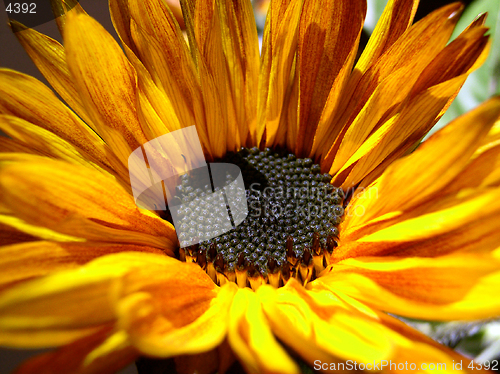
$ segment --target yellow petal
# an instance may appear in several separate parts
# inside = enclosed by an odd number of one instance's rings
[[[0,234],[2,237],[1,243],[5,245],[12,244],[24,241],[22,238],[29,240],[43,240],[66,241],[83,241],[84,239],[74,237],[70,235],[66,235],[35,225],[30,225],[18,218],[10,215],[8,214],[0,214]],[[21,240],[16,240],[17,237]]]
[[[68,12],[64,34],[67,63],[74,80],[76,86],[86,110],[98,129],[99,134],[109,145],[122,162],[126,165],[129,154],[139,146],[147,141],[139,124],[136,111],[136,75],[135,71],[112,36],[96,21],[87,15]]]
[[[42,34],[31,28],[27,28],[13,19],[10,23],[12,29],[20,42],[37,67],[53,88],[62,98],[85,122],[91,126],[93,125],[84,108],[81,100],[67,66],[64,48],[60,43],[46,35]]]
[[[399,38],[411,25],[417,9],[418,4],[418,0],[389,0],[373,32],[356,65],[355,70],[364,73],[371,65],[375,63],[380,56],[396,42]]]
[[[500,262],[489,255],[455,254],[431,258],[364,257],[356,259],[349,259],[330,266],[316,282],[324,285],[333,290],[337,290],[367,304],[384,311],[413,318],[435,320],[468,320],[495,317],[500,313],[500,300],[495,296],[500,282]]]
[[[127,245],[120,245],[104,243],[86,242],[62,242],[36,241],[0,246],[0,287],[4,289],[8,284],[46,275],[57,271],[76,268],[98,257],[108,254],[129,251],[147,252],[163,254],[161,250],[143,246]]]
[[[335,97],[339,97],[345,82],[349,76],[355,56],[361,31],[366,13],[366,0],[346,0],[344,1],[327,1],[317,2],[309,1],[304,3],[300,20],[296,69],[299,79],[299,126],[297,148],[298,155],[308,155],[311,148],[318,123],[324,107],[328,100],[330,105],[335,105],[338,99],[333,99],[330,95],[330,90],[335,90]]]
[[[7,346],[30,347],[54,346],[68,343],[97,329],[115,323],[121,318],[118,327],[125,324],[126,315],[120,313],[123,303],[149,293],[154,296],[160,311],[175,327],[181,327],[193,321],[207,309],[216,287],[208,275],[196,265],[183,263],[168,256],[135,252],[124,252],[100,257],[77,269],[61,271],[51,275],[22,283],[0,294],[0,342]],[[142,308],[147,308],[148,304],[144,303]]]
[[[238,292],[235,296],[230,310],[228,338],[231,347],[238,357],[245,368],[250,372],[291,373],[300,373],[299,368],[284,349],[275,338],[272,333],[268,322],[262,308],[261,302],[254,292],[247,288],[238,290]],[[267,288],[267,286],[263,286],[260,288]]]
[[[34,153],[42,155],[93,168],[99,171],[104,172],[103,170],[91,161],[92,157],[76,147],[49,131],[32,124],[19,118],[7,115],[0,115],[0,130],[19,144],[30,150],[30,153]]]
[[[119,332],[111,336],[109,329],[103,329],[96,333],[78,340],[59,349],[53,352],[43,354],[30,359],[18,368],[15,372],[17,374],[56,374],[61,372],[75,374],[96,374],[109,373],[118,371],[134,361],[138,356],[136,351],[129,346],[116,342],[117,338],[120,338]],[[88,357],[94,358],[90,363],[85,362]],[[99,357],[95,357],[95,352],[101,353]],[[110,348],[110,343],[115,345]],[[109,350],[105,352],[101,352],[105,349]]]
[[[21,231],[9,225],[5,224],[2,220],[5,216],[0,214],[0,242],[3,245],[8,245],[18,243],[22,243],[36,240],[36,237],[27,233]]]
[[[134,296],[123,301],[120,307],[120,312],[124,321],[121,326],[127,331],[131,344],[144,354],[160,357],[167,357],[205,352],[218,346],[226,336],[228,312],[237,287],[232,283],[226,284],[214,297],[213,292],[215,286],[209,278],[205,289],[198,288],[196,279],[192,277],[183,281],[163,279],[159,280],[163,283],[172,283],[171,288],[179,288],[169,292],[170,288],[161,285],[158,290],[151,289],[148,295]],[[175,296],[181,291],[189,296],[183,300]],[[169,313],[177,313],[182,315],[182,323],[178,317],[172,318]],[[165,309],[172,309],[174,312],[164,313]],[[162,305],[161,299],[165,299],[166,305]],[[169,273],[170,278],[178,275]],[[203,278],[206,274],[200,274]]]
[[[96,163],[106,170],[119,176],[124,180],[128,180],[128,172],[113,154],[109,147],[84,123],[59,100],[49,88],[34,78],[8,69],[0,69],[0,113],[15,116],[51,132],[82,150]]]
[[[290,77],[291,70],[295,55],[298,38],[298,29],[303,1],[280,0],[272,2],[269,9],[264,33],[261,60],[261,67],[259,81],[259,89],[257,123],[257,133],[254,137],[258,145],[265,135],[266,145],[272,146],[279,141],[276,137],[280,122],[280,118],[283,111],[284,101]]]
[[[445,46],[459,17],[462,7],[458,2],[439,9],[418,22],[401,35],[361,77],[356,77],[360,73],[354,72],[348,87],[342,96],[337,111],[331,114],[330,118],[322,119],[322,125],[319,129],[314,148],[327,157],[323,162],[325,171],[335,160],[335,164],[332,168],[335,173],[345,161],[343,157],[339,161],[335,156],[344,132],[348,129],[354,119],[362,109],[379,84],[400,69],[407,69],[412,71],[400,85],[402,90],[407,92],[419,76],[421,72]],[[394,104],[390,95],[385,104]],[[393,112],[396,107],[390,107]]]
[[[380,217],[379,222],[373,220],[373,228],[368,224],[368,231],[362,227],[357,233],[355,228],[343,235],[341,240],[342,244],[334,251],[333,256],[336,260],[344,259],[350,257],[382,255],[407,256],[435,256],[456,251],[464,251],[487,252],[495,249],[500,235],[498,228],[500,224],[497,218],[500,208],[500,189],[486,189],[484,190],[473,190],[464,197],[453,195],[450,199],[434,200],[423,206],[420,211],[410,212],[406,215],[391,217],[390,213],[386,223],[384,220],[385,216]]]
[[[409,368],[412,370],[427,370],[430,368],[450,373],[455,372],[464,372],[471,373],[475,372],[468,367],[472,360],[461,355],[449,348],[435,341],[398,319],[379,311],[374,310],[344,294],[335,290],[334,294],[348,304],[356,308],[362,306],[360,310],[369,311],[367,315],[371,318],[373,323],[377,323],[387,328],[385,335],[390,338],[394,346],[394,350],[393,357],[382,365],[382,362],[378,363],[382,372],[394,373],[401,372],[403,368]],[[316,290],[323,290],[324,288],[322,284],[309,283],[310,287]],[[441,363],[441,366],[430,367],[429,363]],[[462,361],[462,369],[454,364]]]
[[[286,286],[277,290],[274,295],[268,290],[259,291],[265,299],[263,304],[265,312],[270,321],[273,332],[285,343],[312,365],[316,360],[339,363],[348,360],[367,362],[379,361],[383,359],[388,359],[393,351],[392,345],[385,329],[369,320],[359,312],[347,306],[330,292],[309,292],[296,282],[289,282]]]
[[[50,0],[51,5],[53,14],[57,15],[55,20],[59,30],[60,34],[63,35],[64,33],[64,29],[66,25],[67,18],[66,13],[72,10],[76,12],[86,14],[86,13],[77,0]]]
[[[346,219],[345,225],[356,225],[392,211],[404,211],[423,202],[438,192],[460,173],[493,125],[500,115],[500,97],[489,101],[454,121],[433,135],[414,152],[410,155],[393,163],[379,179],[376,186],[378,197],[369,196],[372,191],[366,190],[366,198],[362,195],[352,202],[352,209],[356,209],[357,205],[362,205],[365,213],[361,216],[352,215]]]
[[[33,225],[37,225],[65,234],[98,241],[146,245],[164,249],[171,254],[177,239],[172,225],[154,215],[148,215],[137,208],[132,197],[112,178],[86,168],[54,160],[41,160],[32,159],[32,161],[7,163],[0,169],[0,188],[2,192],[0,201],[18,217]]]
[[[236,125],[239,129],[240,143],[246,145],[255,144],[255,140],[246,143],[248,135],[256,133],[256,114],[258,87],[258,79],[260,63],[259,58],[259,48],[257,31],[251,2],[247,0],[223,0],[217,2],[218,10],[220,14],[221,34],[224,52],[231,82],[229,93],[234,104],[236,117]],[[231,123],[229,129],[231,130]]]

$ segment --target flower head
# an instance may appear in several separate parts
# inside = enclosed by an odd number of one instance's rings
[[[349,361],[355,370],[399,371],[400,365],[445,364],[445,371],[457,371],[453,360],[469,361],[412,329],[387,313],[429,320],[475,319],[499,316],[500,302],[495,293],[500,281],[499,232],[498,139],[499,98],[494,98],[420,142],[448,107],[469,74],[484,61],[489,46],[482,15],[451,43],[447,43],[463,6],[455,2],[412,24],[418,0],[390,0],[363,54],[356,58],[367,4],[363,0],[307,1],[274,0],[269,6],[261,54],[250,0],[181,1],[186,37],[165,2],[152,0],[110,0],[110,13],[124,49],[78,5],[58,19],[65,46],[12,20],[12,28],[37,66],[70,109],[39,81],[11,70],[0,69],[0,127],[10,138],[0,138],[0,222],[4,244],[0,249],[0,344],[12,347],[60,347],[26,363],[18,372],[112,372],[141,357],[174,358],[178,371],[226,371],[236,358],[247,372],[299,373],[298,357],[317,370],[343,370]],[[136,206],[128,170],[130,154],[157,137],[195,126],[206,161],[236,163],[242,171],[249,213],[241,225],[220,236],[209,236],[225,225],[208,208],[198,223],[187,219],[174,229],[171,211],[147,210]],[[183,175],[174,197],[184,204],[207,196],[202,190],[184,188],[192,174]],[[148,159],[148,167],[176,170],[177,163],[161,148]],[[182,241],[207,230],[207,239],[186,247]],[[188,218],[190,207],[176,213]],[[305,186],[306,197],[294,192]]]

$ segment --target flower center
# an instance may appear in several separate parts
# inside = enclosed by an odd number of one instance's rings
[[[238,153],[229,153],[219,161],[237,165],[240,169],[244,183],[246,202],[246,217],[227,200],[243,195],[242,187],[228,184],[233,178],[229,172],[226,176],[228,186],[225,201],[232,222],[244,220],[232,230],[228,219],[224,220],[220,209],[204,209],[201,200],[209,198],[202,189],[192,187],[194,175],[184,175],[175,197],[186,205],[201,210],[194,221],[185,211],[176,227],[182,247],[179,252],[179,258],[184,261],[195,262],[210,275],[217,284],[221,285],[229,281],[235,282],[241,287],[251,286],[254,290],[266,282],[278,288],[293,277],[305,284],[315,278],[326,266],[329,256],[337,245],[338,229],[344,210],[342,205],[344,196],[343,190],[330,185],[331,175],[320,173],[320,166],[308,158],[301,159],[292,154],[266,149],[262,151],[255,147],[251,149],[242,148]],[[182,244],[197,232],[203,232],[207,239],[189,247]],[[215,237],[216,232],[225,232]]]

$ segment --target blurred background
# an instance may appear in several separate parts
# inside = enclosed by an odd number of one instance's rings
[[[493,40],[491,52],[486,63],[469,77],[464,87],[450,108],[433,131],[443,126],[452,119],[474,107],[500,91],[500,0],[462,0],[467,7],[458,24],[453,37],[457,35],[479,14],[485,12],[489,13],[486,25],[490,27],[490,34]],[[405,320],[410,324],[437,340],[479,361],[500,360],[500,321],[484,321],[480,323],[435,323]],[[47,84],[46,80],[41,75],[7,25],[8,19],[3,2],[0,6],[0,67],[14,69],[33,76]],[[96,19],[118,40],[111,21],[106,0],[80,0],[80,3],[87,12]],[[22,351],[11,349],[0,349],[0,374],[9,373],[13,370],[25,359],[44,351]],[[362,44],[366,42],[388,0],[368,0],[368,10]],[[454,2],[449,0],[421,0],[416,19],[417,20],[441,6]],[[259,32],[262,32],[268,0],[253,0]],[[48,35],[57,40],[62,41],[54,21],[35,27],[38,31]],[[134,364],[122,371],[121,374],[133,374],[138,372]],[[177,0],[167,0],[167,2],[174,2]]]

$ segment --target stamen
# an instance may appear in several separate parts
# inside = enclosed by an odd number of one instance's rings
[[[221,206],[226,205],[232,223],[244,213],[238,210],[238,204],[232,204],[233,210],[229,209],[228,198],[246,195],[248,214],[242,223],[231,229],[228,220],[224,220],[224,211],[218,208],[212,209],[205,202],[215,201],[216,197],[210,195],[211,188],[204,180],[198,189],[195,176],[183,175],[175,197],[178,206],[177,217],[181,217],[181,224],[176,227],[180,243],[194,243],[197,235],[207,239],[198,244],[183,247],[179,251],[179,260],[197,263],[219,285],[229,282],[236,282],[240,288],[249,287],[256,289],[267,282],[276,288],[282,286],[293,276],[305,285],[319,275],[330,262],[330,258],[337,245],[339,232],[338,227],[344,213],[343,203],[344,192],[330,184],[331,175],[320,173],[321,168],[310,159],[297,159],[294,155],[268,149],[262,151],[255,147],[228,154],[220,161],[237,165],[241,169],[246,191],[232,184],[235,176],[228,172],[226,176],[225,199]],[[196,210],[196,220],[191,219],[190,210]],[[221,187],[216,187],[215,191],[221,191]],[[171,217],[170,211],[164,216]]]

